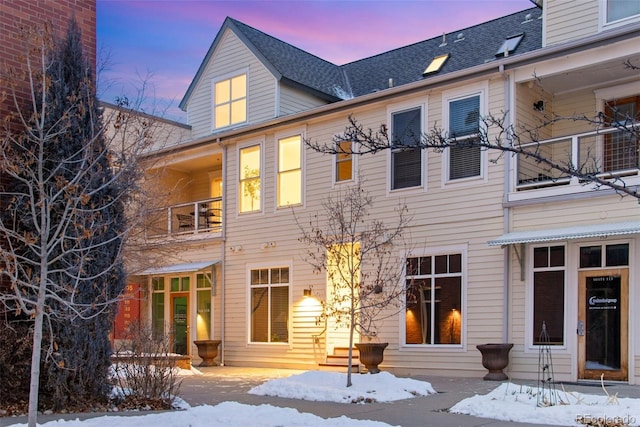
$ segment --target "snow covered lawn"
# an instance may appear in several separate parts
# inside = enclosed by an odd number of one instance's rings
[[[557,389],[557,405],[538,407],[538,388],[508,383],[504,383],[486,395],[478,395],[462,400],[451,408],[450,412],[507,421],[553,425],[577,426],[584,425],[640,425],[640,399],[624,398],[619,398],[615,395],[607,396],[603,390],[600,395],[584,394],[570,391],[568,387]],[[595,424],[596,421],[620,422],[620,424]],[[540,400],[549,401],[548,396]]]

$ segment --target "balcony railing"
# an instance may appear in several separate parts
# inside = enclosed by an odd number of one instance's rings
[[[222,219],[222,198],[212,198],[208,199],[174,205],[153,211],[147,224],[147,237],[162,237],[172,235],[190,235],[200,233],[217,233],[221,232],[223,226]]]
[[[640,168],[638,136],[632,129],[624,129],[611,128],[602,130],[547,140],[523,145],[527,150],[535,153],[544,158],[561,165],[572,165],[583,174],[591,174],[606,177],[637,175]],[[532,157],[518,155],[517,162],[517,179],[516,190],[525,190],[581,183],[579,179],[554,169]]]

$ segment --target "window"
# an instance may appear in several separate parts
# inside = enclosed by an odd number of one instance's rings
[[[416,108],[392,114],[392,145],[397,148],[392,149],[391,160],[392,177],[391,190],[419,186],[422,184],[422,154],[421,149],[415,147],[419,142],[422,135],[422,108]],[[414,148],[403,148],[403,146],[412,147]]]
[[[640,15],[640,2],[636,0],[606,0],[606,22],[608,23],[616,21],[637,15]]]
[[[417,257],[408,258],[406,264],[406,284],[407,288],[405,340],[407,344],[428,344],[432,345],[461,344],[462,312],[462,290],[463,278],[461,253],[454,253],[442,255]]]
[[[522,39],[523,39],[524,35],[522,33],[520,34],[508,37],[501,45],[497,51],[495,55],[497,57],[510,55],[518,46]]]
[[[627,170],[631,170],[636,171],[639,167],[638,151],[639,147],[638,134],[627,127],[640,121],[640,96],[634,96],[634,97],[612,100],[605,103],[605,116],[609,126],[618,128],[620,130],[615,132],[606,134],[604,142],[604,159],[603,172],[621,172]]]
[[[341,141],[336,144],[337,152],[335,156],[335,182],[349,181],[353,179],[353,174],[354,170],[353,165],[353,153],[352,155],[353,145],[351,141]]]
[[[211,338],[211,301],[212,279],[211,273],[207,273],[205,274],[197,274],[196,279],[196,297],[197,307],[196,330],[196,340],[207,340]]]
[[[302,157],[301,159],[302,152],[301,147],[302,143],[302,139],[300,135],[278,139],[278,167],[277,190],[277,203],[279,207],[301,204],[302,200]]]
[[[188,292],[190,288],[190,277],[175,277],[170,279],[170,292]]]
[[[214,87],[214,126],[216,129],[247,121],[247,77],[245,73],[228,79],[215,82]]]
[[[534,247],[533,252],[533,314],[532,343],[537,344],[542,344],[541,337],[544,323],[549,339],[549,344],[554,345],[564,345],[564,321],[565,315],[564,311],[565,299],[565,246],[546,246],[544,247]]]
[[[164,335],[165,320],[164,309],[164,304],[165,300],[164,295],[165,290],[164,277],[155,277],[151,279],[152,283],[152,299],[151,303],[152,317],[152,334],[154,339],[161,339]]]
[[[288,342],[289,291],[289,267],[284,267],[274,268],[252,269],[250,273],[250,304],[251,309],[250,316],[250,336],[251,342]]]
[[[629,248],[628,244],[610,244],[602,246],[603,245],[586,246],[580,247],[580,268],[593,268],[610,267],[629,266]]]
[[[424,71],[423,74],[424,75],[436,72],[440,70],[448,58],[449,58],[450,54],[446,53],[448,54],[441,55],[434,58]]]
[[[449,180],[453,180],[480,176],[482,171],[481,165],[482,153],[481,148],[475,144],[479,142],[480,122],[480,95],[475,95],[465,98],[452,100],[448,101],[449,124],[448,131],[451,142],[451,146],[449,150]]]
[[[240,167],[239,176],[239,212],[251,212],[261,210],[261,149],[259,144],[253,146],[240,149],[239,160]]]

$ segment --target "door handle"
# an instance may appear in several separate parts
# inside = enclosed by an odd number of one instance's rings
[[[586,335],[585,334],[585,329],[584,322],[583,320],[579,320],[577,324],[577,335],[582,336]]]

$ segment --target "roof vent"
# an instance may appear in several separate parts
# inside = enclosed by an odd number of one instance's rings
[[[462,33],[458,33],[458,34],[455,41],[453,42],[459,42],[464,40],[465,38],[464,34],[461,32]]]
[[[446,33],[443,33],[442,38],[442,42],[439,46],[439,47],[443,47],[447,45],[446,37]]]
[[[530,22],[534,19],[532,19],[532,15],[533,14],[529,13],[525,15],[525,20],[521,23],[524,24]]]
[[[389,88],[393,88],[394,84],[394,82],[393,78],[389,78],[388,81],[388,86]]]

